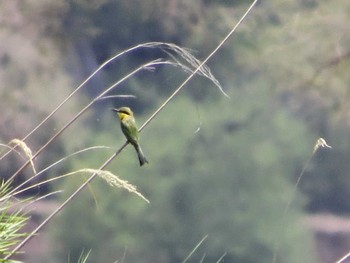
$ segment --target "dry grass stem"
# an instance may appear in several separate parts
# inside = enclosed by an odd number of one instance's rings
[[[348,253],[340,259],[335,262],[336,263],[340,263],[349,262],[344,260],[350,259],[350,252]]]
[[[24,153],[28,158],[32,168],[34,174],[36,174],[36,171],[33,160],[33,155],[31,150],[26,144],[24,141],[18,139],[14,139],[9,142],[10,145],[14,145],[20,147]]]
[[[167,44],[161,49],[164,49],[167,54],[176,62],[176,64],[180,66],[185,72],[197,74],[199,75],[207,78],[214,83],[225,96],[229,98],[229,97],[224,91],[220,83],[216,78],[211,72],[210,68],[195,57],[191,54],[190,49],[182,48],[172,44]],[[182,59],[185,61],[183,62],[181,61],[174,55],[170,52],[173,52]],[[193,71],[197,70],[197,72]]]
[[[21,153],[15,149],[15,148],[5,144],[0,144],[0,146],[8,149],[11,151],[15,151],[20,157],[21,155]]]
[[[91,147],[88,147],[70,154],[53,163],[26,180],[22,183],[10,191],[9,196],[11,196],[12,197],[31,189],[58,179],[60,179],[65,176],[57,176],[54,178],[43,181],[30,186],[21,190],[17,190],[19,189],[26,184],[35,179],[42,174],[52,168],[72,157],[79,154],[84,153],[88,151],[94,150],[105,149],[111,149],[110,147],[104,146],[95,146]]]
[[[189,259],[201,245],[206,239],[207,239],[208,235],[205,235],[193,249],[188,255],[182,262],[182,263],[186,263]]]
[[[326,141],[324,140],[326,139],[320,138],[319,138],[316,143],[314,147],[313,154],[321,147],[323,148],[327,147],[325,148],[333,148],[329,145],[328,145]]]
[[[286,219],[289,208],[297,192],[298,187],[304,174],[312,159],[313,158],[320,147],[325,148],[325,147],[329,148],[333,148],[332,147],[328,145],[324,138],[319,138],[316,142],[315,144],[311,155],[306,162],[301,171],[293,188],[293,190],[284,210],[282,218],[281,230],[285,229],[284,228],[284,223]],[[277,239],[277,237],[275,241],[273,260],[273,263],[276,263],[278,250],[279,249],[278,244],[279,243]]]
[[[105,96],[98,99],[101,100],[108,99],[121,98],[136,98],[136,96],[132,95],[111,95],[109,96]]]
[[[150,201],[146,198],[139,192],[137,190],[136,186],[132,185],[128,181],[120,179],[119,177],[112,173],[108,171],[103,170],[91,169],[82,169],[80,170],[65,174],[64,176],[68,176],[76,174],[83,173],[95,174],[106,181],[109,185],[113,187],[125,189],[130,192],[135,194],[141,198],[148,203],[150,203]]]
[[[224,258],[227,254],[227,252],[225,252],[216,262],[216,263],[220,263],[221,261],[225,262],[223,260]]]

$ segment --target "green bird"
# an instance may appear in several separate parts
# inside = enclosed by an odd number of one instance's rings
[[[140,165],[141,166],[148,162],[142,151],[141,147],[139,143],[139,135],[138,128],[137,128],[133,113],[129,107],[122,107],[118,109],[111,109],[116,112],[117,112],[121,125],[121,129],[129,143],[133,145],[137,153]]]

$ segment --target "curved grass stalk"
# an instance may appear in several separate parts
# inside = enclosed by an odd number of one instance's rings
[[[118,176],[110,172],[105,170],[88,169],[83,169],[79,170],[63,175],[64,176],[68,176],[81,173],[97,174],[98,176],[107,182],[110,186],[120,188],[126,189],[128,191],[135,194],[148,203],[150,203],[150,201],[139,192],[137,190],[136,186],[132,185],[128,181],[120,179]]]
[[[13,197],[28,190],[32,189],[46,183],[48,183],[55,180],[55,179],[59,179],[62,177],[60,176],[49,179],[28,187],[21,190],[17,190],[19,189],[23,186],[39,176],[50,169],[64,161],[76,155],[83,153],[87,151],[99,149],[111,149],[110,147],[104,146],[95,146],[91,147],[85,148],[84,149],[77,151],[66,156],[53,163],[47,167],[37,173],[33,176],[29,178],[25,181],[13,189],[9,192],[9,197]],[[2,201],[0,197],[0,202]]]
[[[24,157],[20,155],[22,154],[13,147],[9,146],[6,144],[0,144],[1,147],[8,148],[9,150],[9,152],[14,151],[20,156],[23,158]]]
[[[29,190],[37,187],[54,181],[70,176],[72,174],[65,174],[63,175],[57,176],[53,178],[48,179],[40,182],[34,185],[29,186],[26,188],[19,190],[16,192],[12,193],[10,197],[8,198],[14,197],[19,194],[20,194]]]
[[[121,98],[136,98],[136,96],[132,95],[111,95],[109,96],[105,96],[98,99],[101,100],[108,99]]]
[[[9,142],[10,146],[12,144],[14,144],[14,149],[17,146],[21,148],[19,149],[22,149],[25,155],[26,156],[27,156],[29,160],[28,160],[32,168],[34,174],[36,174],[36,171],[33,159],[32,151],[31,150],[26,144],[24,141],[18,139],[14,139]]]
[[[35,203],[36,202],[41,201],[39,200],[45,199],[56,194],[64,192],[61,190],[56,190],[58,191],[54,191],[47,194],[39,197],[31,201],[23,207],[23,210],[26,206],[27,207]]]
[[[36,228],[11,251],[4,259],[7,260],[15,253],[25,245],[29,240],[35,236],[37,232],[41,229],[56,215],[72,200],[95,178],[98,174],[99,173],[95,173],[89,177],[80,187],[63,202],[56,210],[52,213]],[[107,160],[105,162],[101,167],[99,170],[101,170],[105,168],[122,150],[127,144],[128,143],[124,143],[124,145]]]

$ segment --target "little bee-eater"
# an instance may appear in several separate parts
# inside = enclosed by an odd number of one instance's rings
[[[143,153],[141,147],[139,143],[139,134],[134,117],[133,113],[129,107],[122,107],[118,109],[113,109],[113,111],[117,112],[118,116],[120,120],[122,132],[123,132],[129,143],[133,145],[137,153],[140,165],[141,166],[148,162]]]

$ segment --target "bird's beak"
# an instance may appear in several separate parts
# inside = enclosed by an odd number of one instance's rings
[[[115,108],[111,109],[112,111],[119,112],[119,110]]]

